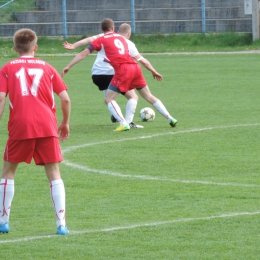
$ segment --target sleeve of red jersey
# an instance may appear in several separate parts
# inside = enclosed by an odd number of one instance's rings
[[[7,84],[7,77],[2,68],[0,71],[0,92],[8,93]]]
[[[92,42],[91,43],[91,44],[94,48],[96,51],[100,51],[101,49],[101,43],[100,39],[102,39],[102,37],[99,37]]]

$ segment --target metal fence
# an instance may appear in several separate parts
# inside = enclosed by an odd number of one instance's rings
[[[38,35],[53,36],[61,36],[65,37],[73,35],[84,35],[100,32],[100,21],[106,17],[112,18],[115,22],[116,27],[125,22],[130,23],[134,32],[138,34],[155,34],[187,33],[224,32],[228,31],[239,32],[252,32],[252,14],[245,14],[245,0],[161,0],[163,1],[154,0],[66,0],[0,0],[0,36],[5,37],[12,36],[17,29],[27,27],[35,30]]]

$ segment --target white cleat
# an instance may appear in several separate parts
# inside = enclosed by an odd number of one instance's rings
[[[132,122],[129,124],[130,128],[141,128],[139,129],[144,128],[142,125],[138,125],[133,122]]]

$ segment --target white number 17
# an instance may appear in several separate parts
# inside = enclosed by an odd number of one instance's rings
[[[33,96],[37,96],[38,92],[38,90],[41,78],[43,74],[43,70],[42,69],[30,68],[27,71],[30,76],[34,76],[32,84],[30,87],[30,91]],[[26,78],[26,73],[24,68],[22,68],[16,73],[16,77],[19,78],[22,95],[23,96],[27,96],[29,95],[28,84]]]

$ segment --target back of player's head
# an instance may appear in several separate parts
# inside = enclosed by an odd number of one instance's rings
[[[118,33],[122,34],[126,34],[130,32],[131,32],[131,26],[129,24],[125,23],[124,23],[120,25],[118,31]]]
[[[37,37],[36,33],[33,30],[25,28],[17,31],[15,33],[13,37],[13,39],[14,45],[18,53],[28,53],[32,51],[33,51],[35,45],[36,45],[37,41]]]
[[[107,32],[111,30],[112,28],[113,26],[114,28],[114,23],[112,19],[108,18],[107,18],[103,19],[103,20],[101,24],[101,28],[103,32]]]

